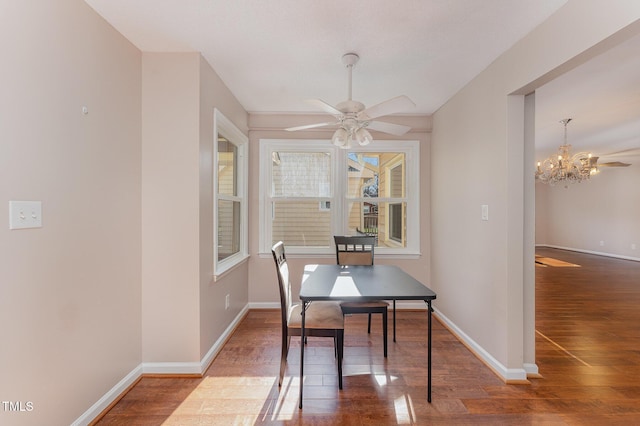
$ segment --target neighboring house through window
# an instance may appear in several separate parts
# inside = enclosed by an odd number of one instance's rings
[[[372,235],[377,237],[376,251],[380,254],[419,254],[419,143],[415,141],[375,141],[372,145],[345,150],[337,148],[328,141],[306,140],[260,140],[260,251],[267,254],[274,242],[283,241],[289,253],[309,254],[333,252],[333,235]]]

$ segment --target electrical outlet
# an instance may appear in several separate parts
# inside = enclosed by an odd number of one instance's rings
[[[228,293],[225,297],[225,310],[229,308],[230,304],[230,296]]]
[[[631,249],[634,250],[636,250],[636,244],[634,243],[631,244]]]
[[[600,246],[604,246],[605,244],[605,242],[601,240],[599,244]]]

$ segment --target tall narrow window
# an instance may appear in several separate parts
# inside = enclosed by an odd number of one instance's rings
[[[237,186],[237,156],[238,148],[228,140],[229,139],[220,132],[218,134],[218,150],[217,148],[218,160],[217,168],[218,174],[218,216],[218,261],[222,260],[240,251],[240,220],[241,200],[238,195]]]
[[[214,147],[213,151],[214,203],[214,274],[217,276],[240,262],[248,256],[247,223],[248,218],[246,198],[247,190],[247,158],[246,151],[248,138],[217,110],[214,111]]]

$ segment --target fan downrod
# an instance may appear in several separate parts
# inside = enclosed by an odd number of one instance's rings
[[[348,97],[347,101],[342,102],[337,105],[337,108],[344,114],[350,115],[354,115],[364,110],[365,108],[364,104],[361,103],[352,99],[352,72],[354,65],[358,62],[359,58],[358,54],[352,53],[347,53],[342,56],[342,61],[348,69]]]

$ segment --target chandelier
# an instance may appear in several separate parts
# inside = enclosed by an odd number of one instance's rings
[[[564,143],[559,147],[557,155],[553,155],[541,162],[537,162],[537,167],[535,175],[536,180],[552,185],[552,186],[559,183],[568,184],[585,181],[598,172],[597,165],[597,157],[592,157],[592,154],[587,152],[581,152],[571,155],[571,145],[567,143],[567,124],[573,119],[569,118],[560,121],[564,126]]]

